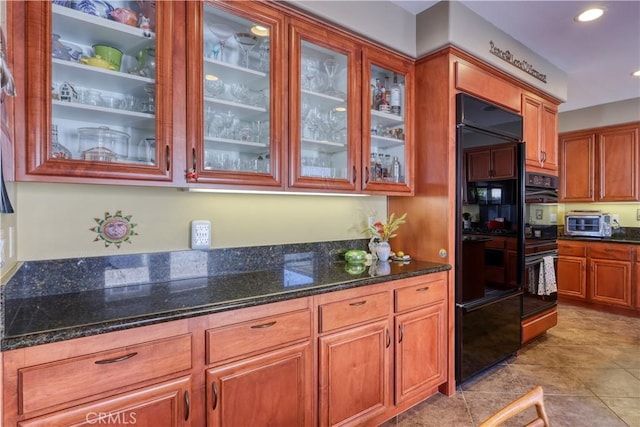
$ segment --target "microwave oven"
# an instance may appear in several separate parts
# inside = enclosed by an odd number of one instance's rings
[[[571,211],[566,214],[564,230],[565,235],[574,236],[597,237],[610,237],[612,232],[611,221],[611,216],[600,211]]]

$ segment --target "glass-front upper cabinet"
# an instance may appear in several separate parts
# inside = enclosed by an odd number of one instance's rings
[[[188,141],[193,145],[188,164],[191,168],[189,182],[209,183],[264,187],[282,187],[281,168],[283,92],[283,60],[282,43],[284,17],[278,12],[258,2],[187,2],[189,16],[196,16],[188,22],[198,22],[197,36],[192,38],[197,45],[188,48],[188,63],[195,65],[188,73],[188,90],[192,101],[188,105]]]
[[[29,18],[26,32],[26,107],[26,174],[31,175],[148,180],[172,180],[171,168],[173,96],[173,77],[172,56],[175,31],[172,18],[173,2],[157,2],[148,0],[107,2],[98,0],[66,1],[52,1],[25,2],[25,16]]]
[[[410,61],[384,51],[368,47],[364,51],[363,72],[365,77],[363,87],[363,158],[364,182],[363,189],[368,192],[380,192],[386,194],[404,194],[412,192],[413,155],[413,103],[414,67]]]
[[[289,130],[290,134],[289,161],[290,187],[336,190],[359,190],[360,159],[359,136],[359,116],[360,106],[358,91],[360,75],[358,71],[360,47],[347,38],[310,24],[292,20],[290,35],[290,111]]]

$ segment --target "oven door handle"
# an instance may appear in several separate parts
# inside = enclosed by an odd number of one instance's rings
[[[496,303],[519,296],[523,295],[524,292],[521,290],[503,296],[497,299],[491,299],[487,301],[481,301],[476,304],[472,303],[471,304],[467,303],[461,304],[457,302],[455,307],[462,308],[465,313],[469,313],[475,311],[488,307]]]

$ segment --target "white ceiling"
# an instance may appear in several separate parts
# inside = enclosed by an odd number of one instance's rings
[[[634,71],[640,69],[640,0],[614,1],[546,1],[542,0],[524,1],[508,1],[457,0],[568,74],[568,101],[560,106],[560,112],[569,111],[601,104],[640,97],[640,78],[629,76]],[[589,23],[576,23],[573,18],[587,7],[595,4],[603,6],[608,10],[600,20]],[[416,15],[434,5],[438,1],[418,0],[391,1]]]

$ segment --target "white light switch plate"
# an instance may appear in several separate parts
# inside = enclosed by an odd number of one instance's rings
[[[207,220],[193,220],[191,224],[191,249],[204,250],[210,249],[211,243],[211,222]]]

